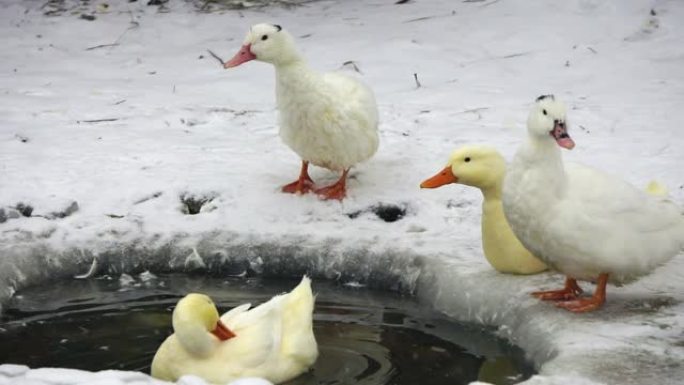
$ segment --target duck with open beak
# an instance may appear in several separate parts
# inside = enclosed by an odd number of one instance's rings
[[[575,144],[571,137],[569,136],[565,122],[560,120],[554,120],[554,127],[550,134],[556,141],[559,146],[566,149],[571,150],[575,147]]]

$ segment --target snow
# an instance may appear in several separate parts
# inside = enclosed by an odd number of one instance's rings
[[[70,385],[74,384],[101,385],[169,385],[169,382],[157,380],[139,372],[108,370],[97,372],[91,372],[73,369],[53,368],[43,368],[33,369],[20,365],[5,364],[0,366],[0,384],[27,385]],[[274,385],[270,382],[260,378],[249,377],[235,380],[226,385]],[[181,377],[175,385],[210,385],[205,381],[197,376],[188,375]]]
[[[201,13],[185,2],[168,2],[166,12],[145,2],[113,2],[107,10],[97,6],[94,21],[81,20],[76,13],[42,17],[44,0],[4,0],[0,6],[0,37],[4,50],[0,68],[0,285],[0,303],[24,287],[51,279],[107,273],[220,270],[224,274],[296,275],[308,270],[316,278],[337,279],[350,284],[413,292],[422,301],[458,319],[489,324],[524,349],[539,366],[540,373],[527,384],[676,384],[684,376],[684,262],[681,255],[646,279],[622,288],[609,287],[607,307],[593,314],[571,315],[528,297],[529,291],[562,285],[562,277],[551,272],[532,277],[502,276],[486,265],[480,246],[480,197],[476,190],[459,186],[421,192],[419,183],[443,167],[452,149],[467,143],[489,143],[510,159],[521,139],[529,106],[539,94],[554,93],[569,104],[570,132],[578,146],[565,159],[593,165],[643,187],[653,179],[667,186],[674,201],[684,203],[684,137],[679,134],[679,112],[684,96],[684,5],[680,1],[568,0],[411,1],[397,6],[394,1],[318,1],[299,7]],[[261,63],[249,63],[226,72],[205,50],[209,49],[228,59],[238,48],[249,25],[259,22],[275,22],[292,32],[313,68],[332,71],[352,59],[376,93],[381,117],[381,145],[376,157],[352,170],[348,198],[341,203],[279,193],[279,186],[296,179],[300,162],[277,135],[273,68]],[[145,376],[24,368],[1,365],[0,383],[45,384],[61,382],[157,383]],[[405,217],[387,224],[371,211],[381,203],[406,209]],[[210,199],[197,215],[187,215],[187,199]],[[318,183],[333,182],[338,176],[314,167],[311,175]],[[32,217],[22,217],[15,208],[20,203],[33,207]]]

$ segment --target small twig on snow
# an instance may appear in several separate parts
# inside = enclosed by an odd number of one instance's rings
[[[123,31],[117,38],[113,43],[107,44],[103,44],[87,48],[84,50],[88,51],[100,48],[110,47],[114,47],[119,45],[119,43],[124,36],[131,30],[139,27],[139,23],[136,21],[134,19],[132,12],[129,11],[130,17],[131,17],[130,26]]]
[[[488,108],[490,107],[478,107],[474,108],[468,109],[455,113],[455,114],[474,113],[490,109]]]
[[[85,50],[88,51],[100,48],[117,46],[120,44],[116,43],[112,43],[110,44],[103,44],[86,48]]]
[[[598,52],[594,49],[592,47],[588,47],[586,48],[592,52],[592,53],[597,54]]]
[[[345,62],[342,65],[342,67],[350,66],[353,70],[360,74],[362,73],[361,71],[354,61],[350,60]]]
[[[225,62],[225,61],[212,51],[208,49],[207,48],[208,53],[217,60],[218,60],[222,68]]]
[[[511,54],[499,57],[502,59],[506,59],[518,57],[527,55],[531,53],[530,51],[526,52],[523,52]]]
[[[489,3],[486,3],[480,6],[482,8],[489,6],[496,3],[500,1],[501,0],[494,0]]]
[[[417,73],[415,73],[413,74],[416,85],[416,88],[421,88],[422,85],[421,84],[418,79],[418,77]]]
[[[410,23],[414,22],[421,21],[429,20],[434,18],[446,16],[444,15],[434,15],[432,16],[427,16],[410,19],[403,21],[403,23]]]
[[[104,119],[85,120],[76,121],[78,122],[76,123],[91,123],[110,122],[117,121],[120,119],[118,118],[106,118]]]

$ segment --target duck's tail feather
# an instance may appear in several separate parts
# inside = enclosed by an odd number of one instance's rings
[[[300,284],[287,295],[283,316],[283,322],[282,351],[293,356],[297,356],[305,360],[314,362],[318,354],[317,347],[313,331],[313,314],[315,297],[312,292],[311,285],[311,281],[308,277],[304,276]]]
[[[669,195],[669,191],[667,187],[664,185],[655,180],[651,180],[648,184],[646,188],[646,192],[651,195],[653,196],[662,197],[666,197]]]

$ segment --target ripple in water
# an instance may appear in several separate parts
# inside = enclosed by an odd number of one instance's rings
[[[212,296],[222,313],[241,303],[249,302],[255,305],[294,287],[298,280],[226,279],[169,275],[156,277],[148,274],[134,278],[129,276],[67,281],[22,291],[11,300],[0,320],[0,363],[14,363],[37,367],[66,367],[96,371],[110,369],[149,371],[151,360],[161,342],[171,333],[171,313],[176,301],[189,292],[202,292]],[[416,384],[433,385],[457,385],[479,380],[497,384],[513,384],[530,377],[534,370],[524,359],[521,351],[479,327],[455,323],[419,306],[416,301],[393,294],[337,286],[327,282],[315,281],[313,288],[317,296],[314,320],[315,335],[319,344],[320,357],[311,371],[291,381],[287,385],[339,384],[386,385]]]

